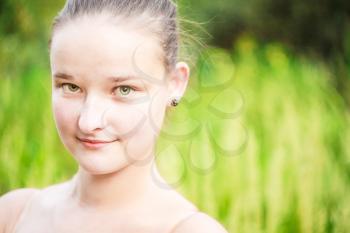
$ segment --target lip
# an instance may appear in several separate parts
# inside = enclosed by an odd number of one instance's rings
[[[118,141],[118,139],[114,140],[108,140],[110,141],[102,140],[91,139],[85,138],[81,138],[77,137],[77,138],[86,148],[91,149],[98,149],[108,145],[114,142]]]

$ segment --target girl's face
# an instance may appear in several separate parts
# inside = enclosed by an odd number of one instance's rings
[[[81,166],[87,171],[94,174],[104,174],[118,170],[133,162],[144,163],[152,159],[154,144],[162,124],[165,112],[170,100],[169,91],[170,83],[165,83],[165,70],[162,60],[162,51],[156,39],[150,34],[125,27],[115,26],[102,17],[84,18],[67,23],[61,28],[57,29],[52,40],[50,56],[52,75],[52,102],[55,121],[60,137],[64,144]]]

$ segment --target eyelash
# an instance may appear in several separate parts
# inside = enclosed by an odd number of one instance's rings
[[[131,91],[136,92],[134,91],[138,91],[139,90],[135,87],[127,85],[119,85],[121,86],[117,86],[112,89],[113,91],[112,90],[113,94],[118,88],[125,87],[127,87],[131,89]],[[62,88],[67,85],[68,86],[74,86],[80,89],[80,87],[74,84],[70,83],[60,83],[55,85],[57,86],[55,87]],[[72,93],[74,93],[73,91]]]
[[[113,96],[115,92],[118,88],[126,87],[128,88],[133,92],[137,91],[138,90],[134,87],[127,85],[119,85],[121,86],[114,87],[113,90]]]

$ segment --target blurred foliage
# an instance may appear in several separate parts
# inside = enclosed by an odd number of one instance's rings
[[[284,43],[293,45],[303,50],[313,50],[329,56],[334,50],[344,51],[345,35],[350,18],[350,5],[348,1],[344,0],[287,0],[283,1],[273,0],[249,0],[245,1],[237,0],[224,0],[216,2],[205,0],[190,0],[182,1],[180,0],[181,12],[192,19],[200,21],[207,22],[208,31],[213,35],[213,43],[226,48],[230,48],[234,39],[244,32],[249,32],[256,38],[266,41],[281,41]]]
[[[183,100],[177,108],[170,112],[157,146],[157,162],[163,176],[202,210],[217,218],[232,232],[321,232],[347,232],[350,227],[348,220],[350,216],[350,148],[348,142],[350,138],[350,117],[343,100],[331,84],[330,70],[325,64],[313,61],[306,57],[291,55],[279,43],[260,46],[251,38],[242,37],[230,52],[215,48],[208,48],[199,59],[192,74],[189,88]],[[69,179],[76,172],[77,164],[62,146],[55,127],[50,106],[50,70],[39,62],[31,66],[16,79],[0,78],[0,194],[21,187],[43,187]],[[172,138],[165,132],[178,133],[195,125],[200,130],[192,129],[191,137]],[[40,51],[33,50],[33,57],[39,57]],[[190,119],[190,125],[185,123]]]
[[[334,84],[350,107],[350,79],[348,70],[350,69],[350,1],[346,0],[285,0],[281,1],[277,0],[223,0],[219,1],[199,0],[179,0],[180,6],[180,10],[185,17],[202,23],[211,36],[209,36],[201,30],[198,34],[211,44],[225,48],[230,48],[235,41],[243,34],[251,35],[263,44],[273,41],[280,42],[295,52],[301,54],[306,54],[311,57],[325,59],[332,69]],[[190,24],[188,28],[194,27]]]
[[[163,174],[171,183],[179,181],[177,188],[203,210],[218,218],[231,232],[316,232],[348,232],[350,215],[350,114],[343,96],[350,96],[347,81],[349,77],[350,35],[346,1],[274,1],[270,0],[228,1],[211,2],[202,0],[179,2],[180,10],[186,18],[209,22],[203,25],[213,36],[212,43],[227,49],[221,49],[209,46],[202,50],[193,66],[190,85],[182,102],[170,115],[157,146],[157,161]],[[23,0],[1,0],[0,5],[0,194],[21,187],[43,187],[69,179],[76,171],[77,164],[63,147],[55,128],[50,105],[51,86],[47,44],[52,19],[65,1]],[[174,140],[165,132],[180,133],[183,128],[193,132],[186,140]],[[332,57],[327,60],[305,54],[303,50]],[[199,29],[189,22],[186,29],[191,32]],[[187,53],[194,52],[194,47],[187,47]]]

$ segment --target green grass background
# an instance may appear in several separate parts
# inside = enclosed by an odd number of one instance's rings
[[[335,89],[331,78],[333,74],[326,64],[316,60],[292,54],[281,45],[273,43],[260,45],[249,37],[242,37],[230,51],[213,48],[206,49],[193,67],[189,87],[183,100],[178,107],[170,112],[157,145],[157,161],[163,175],[171,182],[181,181],[174,186],[201,209],[219,220],[231,232],[244,233],[269,232],[314,233],[329,232],[350,232],[350,143],[349,110]],[[54,124],[51,109],[51,93],[50,74],[47,48],[40,42],[27,44],[15,38],[8,37],[1,42],[0,93],[0,194],[22,187],[43,187],[69,179],[76,172],[77,164],[62,146]],[[172,137],[188,131],[192,133],[189,137]]]

